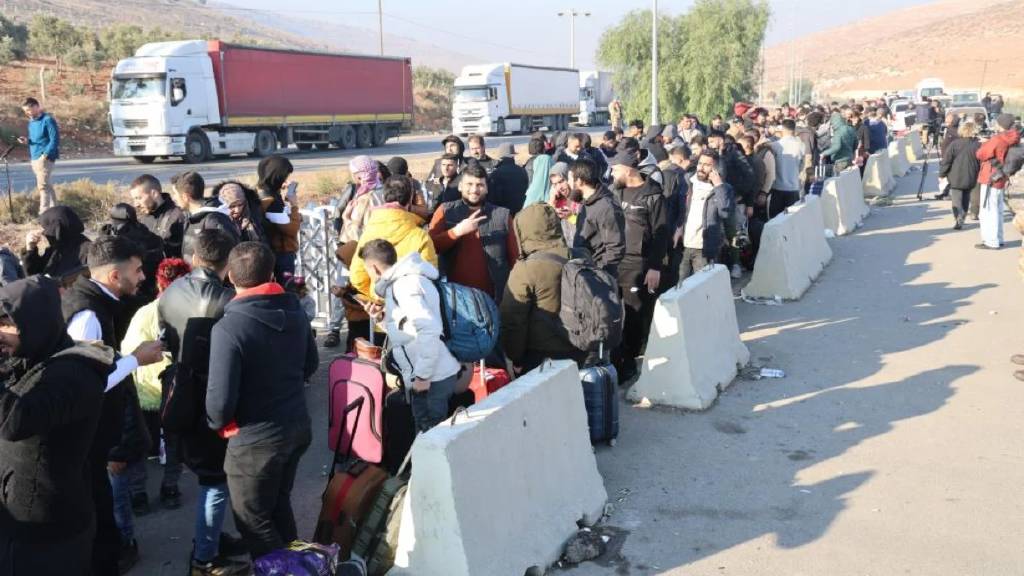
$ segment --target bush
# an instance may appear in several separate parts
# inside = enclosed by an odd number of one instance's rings
[[[0,64],[5,63],[3,59],[5,55],[9,57],[9,60],[23,59],[25,57],[28,38],[28,28],[24,25],[15,23],[0,15]]]

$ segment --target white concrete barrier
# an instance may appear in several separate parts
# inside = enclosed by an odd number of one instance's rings
[[[888,160],[888,152],[884,153],[876,152],[868,157],[862,179],[862,196],[867,197],[876,197],[888,195],[891,190],[888,186],[891,177],[886,173],[891,171]],[[884,166],[882,158],[885,157]],[[826,213],[826,226],[828,217]]]
[[[579,373],[574,361],[557,361],[526,374],[469,409],[466,414],[456,414],[454,426],[448,420],[418,437],[412,449],[413,474],[403,511],[395,568],[389,574],[428,576],[521,576],[532,566],[548,567],[559,559],[565,542],[578,530],[577,522],[593,523],[602,515],[607,496],[591,445]]]
[[[878,156],[879,170],[883,181],[883,188],[887,196],[897,189],[894,175],[892,168],[892,162],[889,156],[888,150],[884,149],[876,152]]]
[[[913,143],[913,135],[920,134],[915,131],[911,131],[903,141],[904,143],[904,154],[908,162],[912,166],[923,158],[917,155],[917,153]]]
[[[858,168],[851,168],[844,171],[838,176],[827,180],[824,187],[820,203],[824,228],[832,231],[835,235],[841,236],[852,233],[861,223],[870,210],[864,201],[864,191],[861,184],[860,174]],[[865,177],[869,173],[865,170]]]
[[[707,409],[736,376],[738,369],[749,361],[749,352],[740,339],[728,268],[722,265],[715,265],[684,280],[680,286],[666,292],[657,300],[640,377],[626,395],[635,402],[646,399],[655,404],[698,410]]]
[[[912,130],[910,133],[908,138],[914,158],[916,158],[910,162],[921,161],[925,160],[925,152],[921,136],[921,132],[918,130]]]
[[[831,259],[832,253],[824,234],[824,225],[821,203],[816,196],[808,196],[803,203],[790,207],[786,213],[775,217],[764,226],[760,247],[751,280],[743,290],[743,295],[756,298],[771,298],[778,297],[788,300],[798,300]]]
[[[909,161],[906,156],[906,142],[905,138],[899,138],[889,144],[889,153],[892,170],[894,177],[903,177],[910,169]]]

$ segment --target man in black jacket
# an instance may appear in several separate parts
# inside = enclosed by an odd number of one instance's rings
[[[230,235],[220,230],[203,230],[197,235],[192,258],[192,273],[169,286],[162,295],[158,307],[158,316],[173,363],[165,375],[170,374],[172,395],[164,412],[164,428],[180,435],[184,463],[196,474],[199,484],[198,500],[202,505],[198,518],[191,564],[193,576],[247,574],[248,565],[228,559],[244,549],[237,540],[222,532],[224,516],[228,505],[228,489],[224,466],[227,442],[207,426],[205,406],[212,328],[236,293],[225,282],[229,253],[236,243]]]
[[[93,573],[97,576],[114,576],[128,569],[138,558],[138,547],[133,537],[130,498],[127,489],[114,494],[108,474],[120,476],[127,467],[126,454],[146,445],[149,439],[142,419],[136,388],[128,376],[138,366],[156,362],[162,358],[162,345],[158,342],[146,342],[133,355],[120,358],[107,378],[107,388],[102,404],[100,424],[91,447],[89,461],[96,514],[96,532],[93,550]],[[119,349],[130,319],[124,312],[123,298],[134,295],[145,276],[142,270],[142,252],[134,243],[123,237],[101,237],[90,245],[88,257],[89,277],[80,276],[63,296],[62,309],[69,337],[77,341],[100,341],[115,350]]]
[[[495,159],[487,155],[485,140],[484,136],[477,134],[473,134],[468,139],[469,158],[467,160],[467,165],[474,163],[479,164],[489,176],[496,166]]]
[[[133,203],[139,214],[139,222],[160,238],[163,243],[163,253],[165,258],[180,258],[182,254],[182,243],[186,220],[185,214],[175,203],[168,194],[163,192],[159,180],[148,174],[143,174],[131,182],[129,192]]]
[[[460,178],[459,169],[460,157],[453,154],[446,154],[439,159],[438,174],[436,178],[428,180],[425,184],[425,189],[428,194],[428,205],[433,211],[442,203],[454,201],[460,199],[459,184]]]
[[[612,169],[613,183],[624,213],[626,250],[618,271],[619,284],[625,310],[622,345],[612,356],[622,383],[627,382],[637,375],[636,359],[643,352],[661,279],[661,270],[668,245],[669,233],[666,223],[665,202],[661,186],[648,179],[644,179],[637,167],[636,156],[625,149],[609,160]]]
[[[290,499],[298,464],[311,442],[311,425],[304,392],[304,382],[317,371],[319,358],[308,320],[296,296],[272,281],[274,256],[266,245],[256,242],[242,242],[231,251],[228,264],[228,277],[239,291],[212,330],[209,377],[206,404],[209,426],[228,439],[225,467],[235,521],[253,559],[282,547],[298,537]]]
[[[515,163],[515,147],[509,143],[502,143],[498,149],[499,160],[488,178],[488,198],[491,203],[505,208],[510,211],[513,216],[523,207],[526,191],[529,186],[529,178],[525,169]]]
[[[617,278],[619,265],[625,254],[625,224],[622,208],[611,193],[601,182],[601,174],[596,164],[585,159],[572,163],[569,173],[569,185],[574,194],[578,194],[582,199],[576,223],[576,231],[572,244],[573,253],[576,257],[583,256],[592,258],[594,263]]]
[[[0,574],[11,576],[67,575],[80,576],[88,575],[96,521],[87,458],[100,418],[107,373],[112,369],[114,354],[110,347],[94,345],[75,345],[66,333],[57,284],[39,275],[0,287],[0,475],[4,480],[4,492],[0,508]]]
[[[215,229],[224,231],[233,237],[236,243],[241,240],[241,232],[230,216],[226,207],[222,206],[220,201],[216,196],[209,198],[204,198],[205,182],[201,175],[193,171],[188,171],[172,178],[172,186],[176,203],[187,213],[182,242],[182,256],[187,261],[191,258],[196,235],[203,229]]]
[[[38,221],[40,229],[29,232],[26,239],[26,249],[21,255],[26,275],[45,274],[50,275],[80,267],[85,266],[90,241],[84,234],[84,225],[78,215],[69,206],[55,206],[48,209],[39,216]],[[39,244],[45,236],[47,247],[40,255],[38,248]]]

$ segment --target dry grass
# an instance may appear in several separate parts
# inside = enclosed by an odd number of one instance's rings
[[[107,217],[110,207],[119,202],[127,201],[127,192],[112,182],[99,184],[87,179],[81,179],[77,181],[55,185],[61,203],[70,207],[82,218],[88,230],[95,230]],[[20,248],[24,237],[28,231],[37,227],[35,223],[38,210],[38,192],[17,194],[13,197],[14,219],[18,224],[11,224],[11,215],[6,198],[3,199],[0,214],[3,223],[0,227],[0,246],[9,245],[15,248]]]

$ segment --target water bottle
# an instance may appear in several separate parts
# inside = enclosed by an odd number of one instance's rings
[[[785,373],[782,369],[767,368],[762,368],[760,372],[760,378],[785,378]]]

